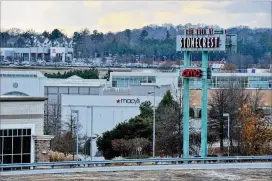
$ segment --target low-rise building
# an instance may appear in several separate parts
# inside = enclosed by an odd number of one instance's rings
[[[100,135],[104,132],[113,128],[116,124],[135,116],[139,113],[139,103],[149,100],[154,104],[153,100],[155,95],[155,104],[158,104],[167,90],[182,90],[182,80],[179,85],[179,71],[173,72],[160,72],[152,70],[138,70],[129,72],[111,72],[109,80],[103,79],[83,79],[77,76],[73,76],[66,79],[55,79],[47,78],[34,71],[4,71],[0,73],[1,85],[1,95],[43,96],[49,98],[45,102],[45,122],[53,118],[60,123],[66,122],[68,116],[75,110],[78,114],[79,121],[82,126],[80,130],[80,134],[89,136]],[[211,97],[215,89],[228,88],[230,82],[235,83],[253,94],[256,90],[260,90],[263,96],[263,107],[267,109],[272,109],[272,99],[271,95],[272,91],[271,84],[272,78],[271,74],[257,71],[237,71],[233,73],[216,72],[212,74],[212,78],[209,82],[209,97]],[[201,109],[201,81],[196,79],[190,82],[191,93],[192,95],[191,107],[193,108],[195,117],[199,117]],[[93,154],[94,156],[97,148],[93,146]]]
[[[54,137],[49,135],[44,135],[43,131],[44,127],[44,101],[48,98],[42,97],[18,96],[0,96],[0,157],[1,163],[30,163],[42,161],[49,161],[50,140]]]
[[[65,47],[52,47],[42,46],[38,47],[39,46],[35,47],[15,48],[1,48],[1,60],[5,60],[9,59],[12,60],[27,61],[29,62],[41,60],[43,61],[48,60],[60,61],[64,62],[67,61],[71,61],[73,58],[73,48]],[[56,59],[58,60],[53,60]]]

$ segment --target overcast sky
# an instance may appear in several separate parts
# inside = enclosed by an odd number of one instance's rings
[[[64,30],[69,35],[76,31],[86,27],[92,30],[96,29],[105,33],[110,31],[114,32],[123,30],[127,28],[133,29],[142,27],[146,25],[155,24],[171,23],[175,25],[190,23],[195,24],[199,23],[210,24],[216,24],[224,28],[242,25],[249,26],[253,28],[258,27],[267,27],[271,28],[271,2],[265,1],[260,2],[232,1],[223,1],[219,2],[211,1],[197,1],[193,2],[183,1],[135,1],[103,1],[49,1],[10,1],[12,2],[5,1],[1,3],[1,28],[10,28],[14,27],[24,29],[33,29],[40,33],[45,30],[52,31],[52,29],[57,28]]]

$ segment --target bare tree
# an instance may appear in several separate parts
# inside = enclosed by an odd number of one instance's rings
[[[63,152],[67,154],[68,153],[73,154],[73,159],[75,158],[74,154],[76,147],[76,136],[78,133],[78,139],[81,140],[81,136],[78,132],[80,131],[81,126],[78,122],[77,124],[77,119],[76,115],[73,114],[71,109],[70,114],[67,115],[67,119],[62,125],[61,133],[57,133],[59,134],[52,140],[52,148],[54,151],[58,151]]]
[[[52,141],[51,142],[51,146],[52,150],[64,153],[66,155],[71,154],[69,153],[74,153],[75,149],[75,140],[73,138],[73,134],[72,136],[71,132],[63,132],[60,134],[56,135]],[[74,159],[74,156],[73,157]]]
[[[121,139],[115,139],[111,141],[112,147],[114,151],[120,152],[122,157],[125,156],[132,156],[137,155],[148,154],[150,153],[151,143],[147,138],[135,138],[133,139],[127,139],[129,140]]]
[[[254,93],[253,91],[249,98],[249,103],[253,112],[258,112],[263,104],[263,100],[264,96],[260,89],[256,89],[255,91],[254,89]]]
[[[244,86],[231,79],[225,88],[217,89],[213,91],[211,98],[209,102],[209,118],[210,118],[208,123],[209,127],[209,131],[217,135],[220,142],[220,150],[223,151],[224,147],[223,142],[227,135],[227,124],[226,117],[222,117],[224,113],[228,113],[230,117],[230,143],[231,151],[234,152],[234,141],[237,142],[238,149],[237,152],[239,152],[239,147],[241,140],[241,134],[240,136],[241,128],[241,122],[239,118],[240,116],[241,109],[243,105],[247,105],[251,107],[251,108],[255,113],[259,113],[260,108],[262,104],[262,98],[263,96],[261,90],[256,90],[255,92],[251,93],[243,88]]]
[[[51,101],[46,104],[45,105],[45,110],[44,127],[44,134],[47,135],[56,135],[60,133],[61,129],[61,118],[60,111],[61,113],[60,105],[55,103]]]
[[[237,120],[239,113],[239,108],[248,101],[249,97],[249,96],[248,92],[246,92],[242,85],[231,79],[230,80],[226,86],[226,88],[217,89],[213,91],[209,105],[209,131],[216,133],[219,137],[220,143],[220,149],[222,152],[224,147],[223,142],[226,137],[227,129],[227,123],[226,119],[228,118],[223,117],[223,113],[228,113],[230,116],[230,140],[231,148],[233,148],[233,139],[235,136],[236,129],[235,131],[234,127],[237,126]]]
[[[220,150],[222,151],[224,146],[223,143],[223,141],[225,137],[224,126],[225,124],[223,116],[224,111],[227,106],[227,93],[225,89],[217,89],[212,93],[211,100],[209,103],[210,110],[209,111],[209,117],[210,119],[208,121],[208,132],[212,132],[216,133],[219,137],[220,143]]]

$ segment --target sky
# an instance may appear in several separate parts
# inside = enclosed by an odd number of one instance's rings
[[[241,25],[253,28],[260,28],[262,27],[271,28],[271,8],[272,6],[271,1],[263,1],[259,2],[253,1],[221,1],[217,2],[213,1],[195,1],[191,2],[185,1],[170,1],[166,0],[162,1],[146,1],[126,0],[112,1],[107,0],[101,1],[20,1],[1,1],[1,28],[7,29],[10,28],[19,28],[24,30],[33,29],[38,32],[43,32],[44,30],[51,31],[56,28],[60,29],[68,35],[72,35],[74,31],[79,31],[84,28],[89,28],[91,31],[95,29],[102,33],[122,31],[126,29],[140,28],[147,25],[154,24],[161,25],[165,23],[170,23],[174,25],[190,23],[195,24],[207,24],[212,25],[216,24],[223,28],[227,28]]]

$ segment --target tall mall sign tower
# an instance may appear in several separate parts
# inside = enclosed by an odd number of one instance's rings
[[[184,35],[178,35],[177,38],[176,50],[184,52],[184,66],[180,70],[180,75],[183,79],[183,157],[186,158],[189,156],[189,118],[190,96],[189,83],[190,79],[202,79],[202,91],[201,120],[201,157],[207,157],[207,136],[208,102],[208,81],[211,77],[211,71],[208,65],[208,52],[214,52],[218,51],[225,52],[227,47],[232,47],[235,52],[237,45],[237,35],[226,35],[226,30],[220,29],[221,30],[207,29],[188,29],[184,31]],[[191,67],[190,57],[192,52],[202,52],[202,67]]]

